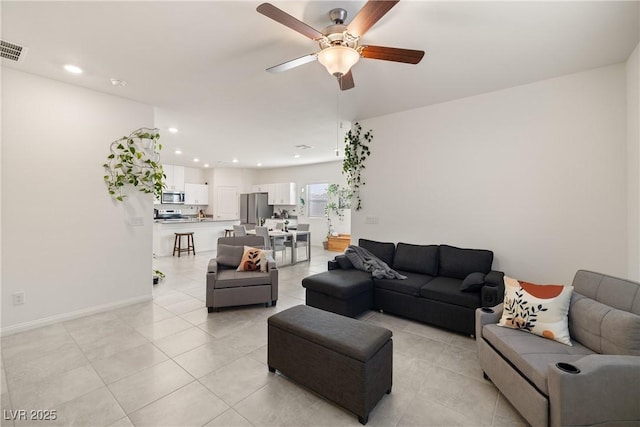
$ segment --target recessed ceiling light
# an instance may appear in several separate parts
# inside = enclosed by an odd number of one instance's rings
[[[182,154],[182,151],[180,150],[175,150],[175,154]]]
[[[177,133],[178,131],[178,129],[174,127],[170,127],[169,126],[168,131],[172,133]]]
[[[294,158],[299,158],[300,156],[300,154],[296,154],[295,153]]]
[[[198,158],[194,158],[193,161],[195,162],[199,162],[199,159]]]
[[[262,163],[258,162],[260,163],[257,163],[257,166],[260,167],[262,166]]]
[[[208,168],[209,166],[209,164],[204,164],[203,167]]]
[[[238,159],[236,158],[235,158],[231,161],[234,163],[238,163]]]
[[[82,69],[74,65],[70,64],[66,64],[64,67],[65,70],[71,73],[76,74],[80,74],[84,71]]]
[[[110,78],[111,84],[114,86],[126,87],[127,82],[123,80],[114,78]]]

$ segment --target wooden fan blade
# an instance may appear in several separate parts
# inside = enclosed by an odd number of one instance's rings
[[[282,72],[317,60],[317,53],[313,53],[285,62],[280,64],[269,68],[266,71],[274,73],[278,72]]]
[[[256,10],[260,13],[294,30],[304,35],[313,40],[315,40],[323,37],[324,35],[308,25],[269,3],[263,3],[258,6]]]
[[[413,64],[418,64],[422,59],[425,53],[425,51],[378,46],[372,46],[368,45],[363,47],[361,51],[362,58],[385,60]]]
[[[398,0],[387,0],[383,1],[377,0],[369,0],[357,14],[348,26],[347,32],[352,35],[361,37],[393,7],[400,1]]]
[[[343,91],[351,89],[355,86],[352,73],[351,70],[346,74],[338,77],[337,78],[340,89],[341,90]]]

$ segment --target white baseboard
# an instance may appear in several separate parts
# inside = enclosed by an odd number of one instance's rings
[[[153,295],[140,296],[117,302],[88,308],[35,320],[1,328],[0,331],[0,336],[5,336],[21,332],[56,323],[70,320],[91,315],[134,304],[153,300]]]

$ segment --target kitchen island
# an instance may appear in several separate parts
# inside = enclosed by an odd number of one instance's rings
[[[196,253],[215,250],[217,245],[217,238],[225,236],[225,230],[239,224],[240,220],[215,220],[210,218],[200,219],[166,219],[154,220],[153,231],[153,251],[156,256],[172,256],[174,244],[175,233],[179,233],[194,232],[194,243]]]

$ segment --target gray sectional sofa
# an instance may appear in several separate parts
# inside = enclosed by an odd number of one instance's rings
[[[502,301],[504,295],[503,272],[492,271],[493,253],[487,250],[464,249],[446,245],[418,245],[403,243],[398,244],[361,239],[358,246],[363,247],[407,278],[403,280],[391,279],[374,279],[370,273],[354,269],[350,261],[342,254],[329,263],[329,271],[304,278],[302,284],[306,289],[306,304],[354,318],[365,310],[374,309],[402,316],[470,335],[475,334],[475,310],[480,307],[493,306]],[[463,284],[468,287],[462,291]]]
[[[502,303],[492,309],[477,310],[476,339],[479,360],[486,377],[490,379],[532,426],[640,425],[640,283],[588,271],[580,270],[575,274],[568,318],[572,347],[522,331],[497,326],[503,310]]]

